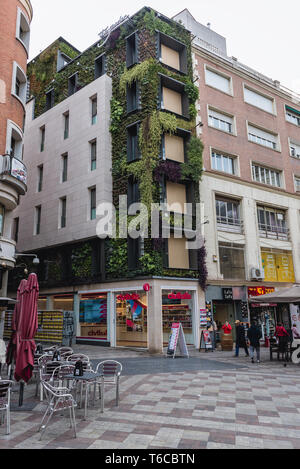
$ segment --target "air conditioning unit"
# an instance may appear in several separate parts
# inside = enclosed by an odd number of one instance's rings
[[[264,271],[263,269],[257,268],[253,267],[255,268],[251,268],[251,274],[250,272],[251,278],[251,280],[264,280],[265,276]]]

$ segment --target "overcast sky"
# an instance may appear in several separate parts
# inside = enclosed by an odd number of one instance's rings
[[[300,94],[299,26],[300,10],[300,4],[298,0],[254,0],[247,2],[240,0],[163,0],[105,0],[31,0],[34,11],[34,17],[31,27],[30,59],[34,57],[58,37],[62,36],[82,52],[97,40],[100,31],[118,20],[120,16],[131,15],[144,6],[149,6],[171,18],[186,7],[196,19],[203,24],[211,23],[211,29],[226,37],[227,43],[228,55],[236,57],[240,61],[273,79],[277,79],[285,86]]]

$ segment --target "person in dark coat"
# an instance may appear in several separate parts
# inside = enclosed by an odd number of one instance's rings
[[[260,340],[262,337],[262,333],[261,329],[257,326],[256,322],[253,322],[248,330],[247,336],[250,342],[250,355],[252,363],[254,363],[254,351],[256,351],[257,364],[258,363],[260,363]]]
[[[245,334],[245,330],[243,326],[240,322],[241,321],[237,321],[235,322],[236,326],[236,346],[235,357],[238,357],[239,355],[239,349],[240,347],[244,348],[246,356],[249,356],[249,353],[246,340]]]

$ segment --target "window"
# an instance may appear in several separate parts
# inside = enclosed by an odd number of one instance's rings
[[[138,139],[139,131],[139,122],[134,124],[127,127],[127,161],[129,162],[134,161],[140,158],[140,153],[138,143],[139,137]]]
[[[132,112],[138,109],[139,107],[139,88],[137,83],[133,82],[130,86],[128,84],[127,87],[127,113]]]
[[[30,39],[30,27],[29,22],[24,14],[20,8],[18,8],[17,18],[16,29],[16,35],[17,39],[21,41],[25,48],[28,54],[28,52]]]
[[[291,283],[295,283],[295,274],[294,269],[293,256],[292,252],[287,251],[283,252],[278,251],[274,249],[269,249],[265,248],[261,251],[262,265],[264,270],[265,278],[265,282],[276,282]]]
[[[35,235],[39,235],[40,234],[41,224],[41,206],[37,206],[36,208],[35,206],[35,229],[34,233]]]
[[[91,121],[92,125],[95,125],[97,122],[97,96],[92,98],[91,99]]]
[[[17,218],[14,218],[12,228],[12,238],[16,243],[18,242],[19,226],[19,217],[15,217]]]
[[[5,207],[1,204],[0,205],[0,236],[3,236],[4,228],[5,211]]]
[[[134,32],[134,33],[127,37],[126,40],[126,64],[127,68],[131,67],[137,63],[138,63],[138,36],[137,32]]]
[[[19,65],[15,62],[13,64],[12,91],[13,95],[18,97],[25,106],[26,101],[27,91],[27,81],[25,73],[23,71]]]
[[[187,52],[186,45],[165,34],[158,32],[158,57],[161,62],[171,68],[186,74],[187,72]]]
[[[228,94],[232,94],[232,87],[231,78],[225,75],[221,74],[216,71],[206,67],[205,70],[205,76],[206,84],[215,88]]]
[[[91,164],[91,171],[95,170],[96,169],[97,159],[97,141],[95,140],[91,142],[90,141],[90,146]]]
[[[289,107],[290,106],[285,106],[285,110],[286,120],[287,121],[298,126],[300,126],[300,111],[294,109]]]
[[[189,269],[190,267],[189,251],[186,247],[186,238],[175,238],[171,236],[171,237],[167,239],[168,247],[168,267],[176,269]]]
[[[220,271],[224,278],[225,279],[234,279],[239,280],[245,279],[245,265],[244,250],[244,246],[227,243],[219,243],[219,251]]]
[[[253,143],[256,143],[265,147],[275,150],[279,150],[279,142],[278,135],[271,133],[254,126],[249,124],[248,127],[248,140]]]
[[[264,95],[255,90],[250,89],[246,86],[244,86],[244,98],[245,102],[273,114],[275,113],[275,102],[273,98]]]
[[[128,260],[128,268],[129,270],[133,270],[139,267],[139,260],[141,256],[141,248],[142,240],[141,238],[133,239],[129,237],[127,239]]]
[[[178,213],[186,213],[187,194],[186,185],[184,184],[179,184],[168,181],[166,183],[166,196],[167,210],[171,212]]]
[[[102,76],[106,73],[106,56],[107,55],[103,54],[102,55],[95,59],[95,78],[96,79]]]
[[[282,186],[281,179],[281,172],[254,164],[252,164],[252,173],[253,179],[254,181],[273,186],[277,187],[281,187]]]
[[[23,146],[23,138],[21,130],[13,123],[9,120],[7,123],[7,153],[16,158],[20,160],[22,160]]]
[[[131,177],[128,181],[127,196],[128,208],[129,208],[131,204],[137,203],[140,202],[140,198],[139,183],[136,181]]]
[[[68,155],[67,153],[62,155],[62,177],[61,181],[64,182],[68,181],[67,180],[68,174]]]
[[[241,228],[242,224],[240,217],[240,202],[232,199],[224,199],[217,197],[216,200],[216,209],[217,223],[218,229],[225,229],[226,231],[230,231],[241,232]]]
[[[288,232],[286,218],[286,212],[282,210],[269,207],[259,206],[257,208],[258,225],[259,227],[260,237],[264,237],[266,238],[288,240]]]
[[[189,117],[189,100],[187,95],[185,91],[185,88],[183,83],[166,76],[160,74],[161,81],[160,96],[161,109],[167,110],[176,114],[184,117],[188,119]]]
[[[64,197],[60,199],[60,228],[65,228],[66,226],[66,207],[67,201],[66,197]]]
[[[37,192],[41,192],[42,191],[43,183],[43,165],[39,165],[41,166],[38,166],[38,179]]]
[[[184,163],[187,150],[187,146],[190,139],[190,132],[185,131],[181,129],[177,129],[176,134],[164,134],[162,141],[162,155],[163,159],[167,159],[181,163]]]
[[[44,151],[45,143],[45,126],[44,126],[40,128],[40,151],[42,152]]]
[[[68,112],[64,114],[64,139],[67,139],[69,136],[69,112]]]
[[[212,169],[214,170],[223,172],[234,175],[236,174],[236,170],[235,165],[236,157],[231,156],[223,154],[214,150],[212,152],[211,161]]]
[[[298,192],[300,192],[300,177],[298,177],[294,176],[295,187],[295,191]]]
[[[96,188],[91,188],[90,190],[89,188],[90,194],[90,219],[92,220],[96,219]]]
[[[65,54],[58,50],[57,68],[57,71],[59,71],[73,60]]]
[[[76,72],[75,74],[70,77],[69,76],[68,83],[68,95],[70,96],[75,93],[78,89],[78,75]]]
[[[234,133],[234,120],[233,116],[231,116],[218,112],[211,108],[208,108],[209,123],[209,127],[210,126],[228,133]]]
[[[293,142],[295,141],[290,140],[289,146],[290,148],[290,156],[294,158],[300,159],[300,144]]]
[[[46,93],[46,110],[47,110],[51,109],[54,105],[54,90],[52,89]]]

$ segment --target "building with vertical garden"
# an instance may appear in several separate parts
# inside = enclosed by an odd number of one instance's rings
[[[131,17],[121,18],[118,23],[100,33],[98,41],[81,53],[61,37],[28,64],[28,76],[30,87],[25,133],[24,160],[29,172],[29,190],[16,214],[18,221],[18,250],[25,253],[35,252],[41,260],[38,269],[40,288],[39,310],[54,310],[59,309],[74,310],[76,319],[76,341],[103,345],[147,347],[150,351],[160,353],[168,341],[172,322],[182,322],[188,344],[197,345],[199,340],[199,308],[203,307],[206,282],[205,249],[186,249],[186,239],[177,237],[176,223],[185,216],[185,203],[192,203],[193,210],[190,214],[191,228],[196,229],[196,204],[200,202],[199,186],[202,170],[202,144],[196,133],[198,88],[193,81],[191,34],[183,25],[145,7]],[[117,224],[117,237],[102,239],[97,236],[98,206],[104,202],[113,204],[118,222],[120,215],[120,196],[126,196],[128,207],[137,202],[143,203],[151,213],[152,204],[158,205],[159,234],[151,238],[151,224],[145,238],[120,237]],[[170,238],[163,237],[162,227],[170,222]],[[14,279],[17,283],[23,272],[15,271]],[[127,215],[127,225],[134,221],[135,215]],[[165,203],[174,208],[160,210]]]

